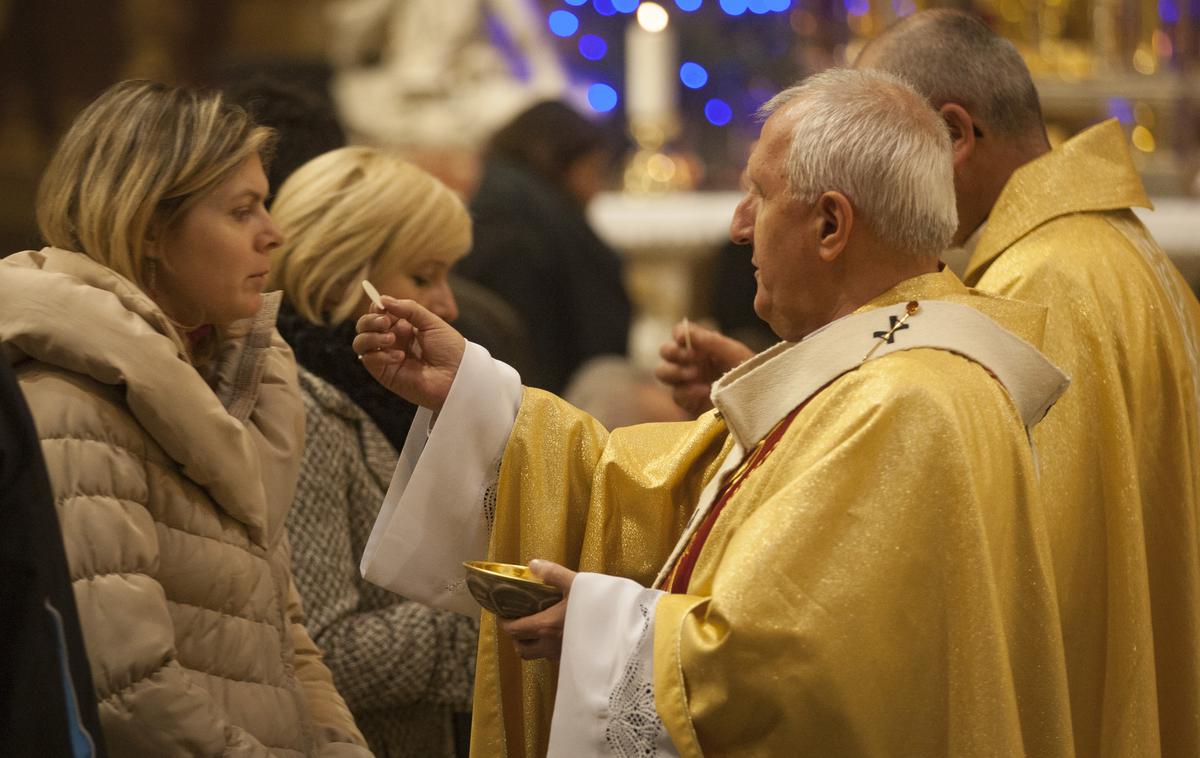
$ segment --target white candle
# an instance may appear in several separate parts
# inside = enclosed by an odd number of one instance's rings
[[[669,25],[659,31],[650,31],[644,28],[636,21],[630,21],[626,31],[626,111],[631,124],[640,122],[671,123],[675,119],[678,102],[677,47],[673,28]]]

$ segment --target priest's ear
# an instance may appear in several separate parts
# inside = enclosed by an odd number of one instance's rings
[[[957,103],[945,103],[938,110],[949,130],[952,142],[954,168],[958,168],[972,156],[976,147],[976,141],[984,135],[975,120],[967,110]]]
[[[854,221],[854,209],[849,199],[839,191],[827,191],[816,200],[815,209],[820,226],[819,255],[825,262],[832,262],[840,255],[848,244]]]

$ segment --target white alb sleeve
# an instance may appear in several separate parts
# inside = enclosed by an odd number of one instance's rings
[[[467,342],[463,359],[441,412],[430,430],[431,411],[421,408],[413,420],[387,493],[367,543],[360,566],[364,578],[391,591],[431,606],[474,616],[480,611],[466,588],[462,561],[487,559],[489,528],[484,512],[485,495],[495,484],[499,461],[512,430],[522,398],[522,386],[516,370],[492,358],[483,347]]]
[[[632,580],[594,573],[578,573],[572,585],[568,600],[557,689],[547,758],[594,756],[678,757],[655,707],[653,684],[653,649],[655,608],[662,591],[645,588]]]

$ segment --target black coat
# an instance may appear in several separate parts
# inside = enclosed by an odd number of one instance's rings
[[[566,195],[533,174],[509,162],[492,159],[485,166],[481,184],[471,204],[474,227],[474,246],[457,268],[458,273],[492,290],[516,309],[531,337],[533,369],[530,375],[522,377],[525,384],[561,393],[574,370],[587,360],[603,354],[626,355],[632,308],[623,284],[620,259],[593,231],[582,211]]]
[[[88,661],[85,651],[53,497],[34,424],[8,361],[0,350],[0,736],[0,753],[17,756],[70,756],[105,755]]]

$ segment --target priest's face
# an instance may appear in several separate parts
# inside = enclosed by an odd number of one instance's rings
[[[730,230],[730,238],[738,244],[752,244],[757,286],[754,308],[758,316],[768,323],[778,336],[786,340],[798,340],[832,320],[836,299],[836,285],[830,265],[822,260],[818,253],[823,221],[813,204],[804,202],[793,196],[788,186],[786,165],[791,138],[791,127],[799,102],[792,102],[772,114],[764,124],[761,137],[751,153],[745,174],[746,194],[735,211]]]

